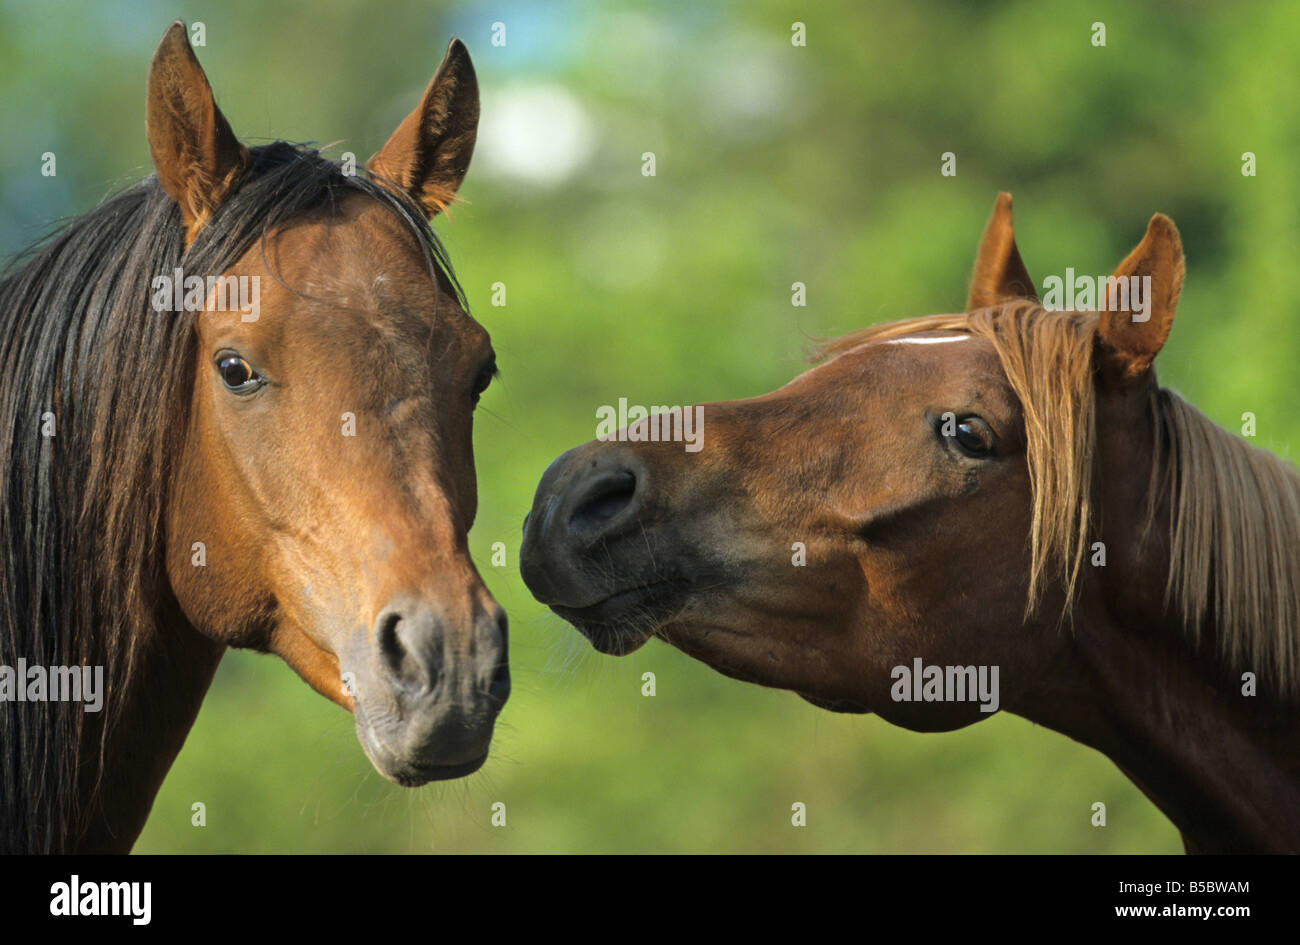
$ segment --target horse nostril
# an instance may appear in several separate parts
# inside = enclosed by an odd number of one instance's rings
[[[624,471],[603,475],[590,485],[586,494],[576,507],[570,517],[569,527],[579,530],[588,530],[598,528],[615,517],[632,503],[637,490],[637,478],[632,472]]]
[[[373,633],[373,641],[379,662],[394,683],[406,690],[431,690],[436,686],[441,668],[440,650],[441,644],[437,621],[432,613],[415,612],[407,614],[389,606],[378,616]]]
[[[498,702],[503,704],[507,701],[511,691],[511,680],[508,662],[502,661],[496,668],[489,689],[489,696]]]
[[[496,659],[488,687],[488,696],[500,704],[506,703],[511,691],[511,682],[508,658],[508,621],[505,612],[498,607],[492,621],[492,628],[489,632],[489,639],[494,635],[497,646],[487,646],[484,650]]]

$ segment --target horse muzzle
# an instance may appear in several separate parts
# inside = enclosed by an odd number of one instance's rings
[[[496,718],[509,697],[511,685],[508,665],[506,616],[499,608],[477,615],[468,630],[452,633],[452,626],[432,605],[412,600],[397,600],[382,610],[368,639],[357,641],[342,664],[344,678],[352,692],[358,739],[379,774],[403,786],[418,786],[430,781],[453,779],[473,773],[486,761]]]
[[[523,580],[533,596],[575,627],[602,653],[621,656],[637,649],[653,636],[656,626],[682,606],[694,583],[691,548],[668,528],[655,521],[657,504],[647,464],[636,454],[620,445],[594,442],[571,450],[555,459],[542,478],[524,528],[520,564]]]

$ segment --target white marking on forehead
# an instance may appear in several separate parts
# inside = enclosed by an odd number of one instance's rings
[[[920,344],[943,343],[970,340],[974,336],[967,334],[938,337],[924,337],[914,336],[892,339],[865,341],[838,353],[828,360],[814,367],[805,373],[802,377],[827,367],[840,359],[857,353],[865,349],[878,344]]]
[[[955,342],[970,340],[971,335],[959,335],[955,336],[929,337],[903,337],[885,340],[883,343],[890,344],[935,344]]]

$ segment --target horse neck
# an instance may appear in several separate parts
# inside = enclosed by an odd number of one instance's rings
[[[194,722],[225,648],[196,632],[181,615],[173,603],[148,639],[138,642],[134,658],[136,666],[105,751],[103,777],[97,791],[86,773],[99,770],[99,744],[82,745],[82,797],[95,804],[86,829],[77,846],[77,853],[128,853],[143,829],[161,784],[180,750]]]
[[[1237,685],[1207,673],[1206,660],[1191,652],[1179,637],[1177,626],[1154,627],[1102,612],[1081,617],[1067,642],[1069,669],[1049,700],[1042,700],[1030,717],[1098,749],[1112,759],[1180,829],[1190,851],[1213,852],[1275,851],[1300,852],[1300,738],[1292,712],[1279,702],[1243,695]]]
[[[1223,658],[1225,636],[1242,630],[1219,626],[1220,609],[1186,615],[1187,595],[1166,596],[1172,565],[1190,552],[1175,545],[1173,525],[1188,513],[1186,507],[1171,508],[1174,499],[1165,474],[1179,432],[1170,421],[1179,405],[1152,380],[1150,389],[1099,399],[1097,420],[1099,456],[1115,458],[1099,478],[1100,532],[1110,561],[1089,574],[1069,632],[1043,637],[1042,681],[1021,714],[1097,748],[1112,759],[1182,831],[1189,851],[1276,850],[1300,852],[1300,732],[1288,694],[1277,690],[1278,680],[1258,672],[1259,695],[1244,694],[1242,670],[1256,668]],[[1203,420],[1191,417],[1206,443],[1229,435]],[[1196,542],[1217,546],[1240,539],[1238,535],[1196,535]],[[1153,518],[1145,524],[1141,512],[1155,502]],[[1200,627],[1197,635],[1187,633],[1190,624]],[[1132,422],[1145,411],[1145,423]],[[1281,490],[1293,487],[1285,476]]]
[[[1211,619],[1203,628],[1201,648],[1190,646],[1181,614],[1167,612],[1162,596],[1167,558],[1159,554],[1121,556],[1075,607],[1069,631],[1048,636],[1040,684],[1015,711],[1031,720],[1057,730],[1106,754],[1180,829],[1189,852],[1300,851],[1300,729],[1291,710],[1280,700],[1263,695],[1245,696],[1240,676],[1227,669],[1215,649],[1220,636]]]

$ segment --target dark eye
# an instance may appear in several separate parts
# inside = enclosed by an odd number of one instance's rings
[[[489,386],[493,378],[499,373],[494,359],[484,365],[480,370],[476,376],[472,390],[472,400],[476,403]]]
[[[233,393],[244,394],[250,393],[260,387],[263,380],[246,360],[234,352],[220,352],[216,360],[216,366],[225,387]]]
[[[994,445],[994,435],[987,423],[977,416],[969,416],[956,422],[955,430],[951,438],[963,452],[972,457],[983,457],[992,453]]]

